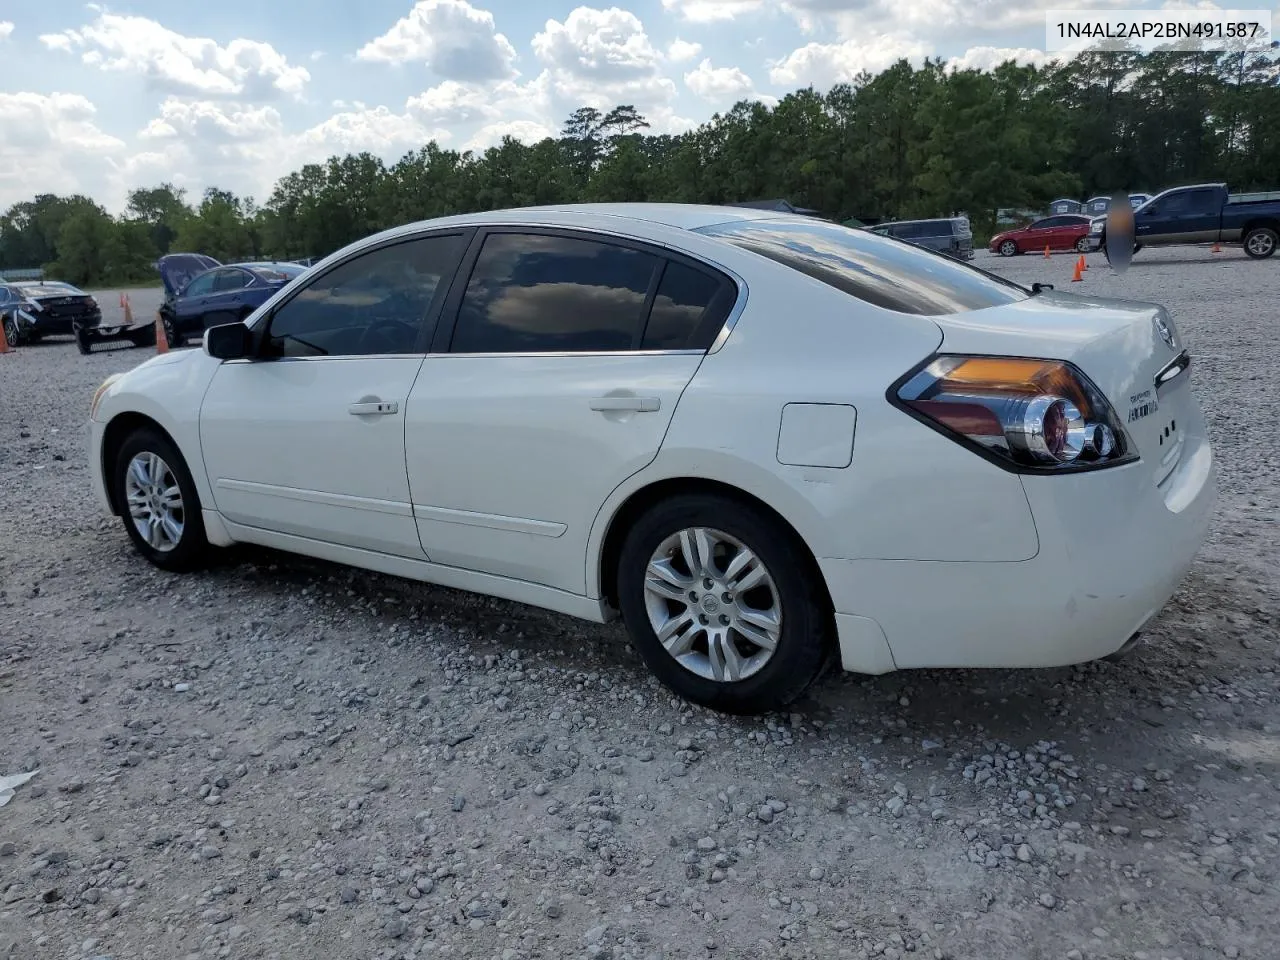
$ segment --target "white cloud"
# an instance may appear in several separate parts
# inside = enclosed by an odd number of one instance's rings
[[[82,51],[82,62],[102,69],[143,74],[155,88],[169,92],[210,98],[269,99],[282,93],[299,97],[311,76],[305,68],[292,65],[269,44],[238,38],[223,46],[210,39],[183,36],[146,17],[113,15],[102,11],[95,21],[79,29],[39,37],[48,49],[67,52]]]
[[[481,121],[490,121],[499,116],[502,110],[495,104],[494,91],[475,85],[463,84],[452,79],[409,99],[405,107],[409,113],[427,122],[446,125],[460,125]]]
[[[12,34],[15,28],[14,23],[9,21],[0,21],[0,41],[8,39]]]
[[[764,7],[763,0],[663,0],[663,6],[665,10],[674,12],[687,21],[694,23],[708,23],[731,20],[738,16],[756,12]]]
[[[361,47],[356,55],[359,60],[390,63],[423,62],[441,78],[478,82],[506,79],[515,76],[514,61],[518,58],[515,49],[507,38],[496,30],[496,22],[491,12],[476,8],[464,0],[420,0],[411,10],[385,33]]]
[[[481,151],[499,144],[504,136],[510,136],[526,144],[532,144],[557,135],[557,131],[536,121],[516,120],[514,121],[500,121],[486,125],[476,132],[463,146],[463,150]]]
[[[641,22],[634,14],[616,7],[601,9],[578,7],[563,22],[550,19],[532,41],[534,52],[547,69],[546,76],[554,94],[565,104],[587,105],[603,109],[622,103],[631,103],[641,108],[664,104],[676,95],[676,84],[660,71],[662,56],[651,42]]]
[[[686,62],[696,58],[703,49],[701,44],[677,38],[669,46],[667,50],[667,59],[674,63]]]
[[[810,43],[771,65],[770,78],[774,84],[791,88],[810,85],[824,90],[837,83],[849,81],[864,69],[874,73],[883,70],[902,58],[917,61],[930,53],[930,47],[922,41],[903,37],[880,36],[863,42],[851,40],[830,44]]]
[[[114,163],[123,157],[126,147],[123,141],[101,130],[96,123],[96,107],[82,95],[69,93],[40,94],[28,92],[0,93],[0,127],[5,133],[0,139],[0,211],[39,192],[84,193],[101,202]]]
[[[1052,58],[1042,50],[1030,48],[1016,48],[984,46],[970,47],[961,55],[950,58],[947,62],[948,68],[959,69],[974,69],[989,71],[1009,60],[1013,60],[1022,65],[1042,65]]]
[[[729,100],[736,100],[754,91],[754,84],[744,71],[736,67],[714,68],[709,58],[702,60],[698,67],[684,75],[684,82],[692,92],[703,99],[712,102],[721,102]]]
[[[172,97],[165,100],[160,107],[160,116],[154,119],[138,134],[143,140],[159,140],[185,138],[212,143],[230,143],[236,141],[262,141],[283,135],[283,124],[279,112],[270,106],[225,109],[223,105],[209,101],[183,101]]]

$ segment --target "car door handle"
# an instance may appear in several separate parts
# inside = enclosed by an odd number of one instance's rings
[[[594,397],[590,402],[590,409],[597,411],[619,411],[652,412],[659,411],[661,404],[660,398],[656,397],[621,396]]]
[[[356,416],[379,415],[390,415],[398,413],[398,401],[371,400],[351,403],[347,409],[350,414]]]

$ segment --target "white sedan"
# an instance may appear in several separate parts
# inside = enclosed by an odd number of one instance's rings
[[[916,246],[820,220],[742,208],[624,204],[509,210],[435,220],[387,231],[342,249],[290,283],[243,323],[210,328],[201,349],[165,353],[105,382],[92,399],[89,459],[97,494],[147,559],[166,570],[193,570],[213,546],[250,543],[527,603],[602,623],[620,614],[637,649],[660,680],[689,700],[727,712],[775,710],[799,697],[829,661],[867,675],[918,667],[1037,667],[1080,662],[1122,652],[1171,596],[1203,540],[1215,495],[1215,465],[1176,329],[1164,308],[1025,288]]]

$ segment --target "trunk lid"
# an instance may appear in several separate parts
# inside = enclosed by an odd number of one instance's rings
[[[1185,348],[1166,309],[1158,304],[1073,295],[1050,290],[1021,301],[962,314],[933,318],[944,332],[940,353],[1013,355],[1067,361],[1079,368],[1108,398],[1137,452],[1153,471],[1158,486],[1177,466],[1182,441],[1179,426],[1198,421],[1188,383],[1189,375],[1178,362]]]
[[[167,297],[173,298],[196,276],[208,270],[221,265],[219,261],[206,255],[194,253],[173,253],[160,257],[155,266],[160,273]]]

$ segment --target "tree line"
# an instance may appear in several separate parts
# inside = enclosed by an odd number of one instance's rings
[[[644,116],[626,104],[606,112],[584,107],[571,114],[559,136],[528,145],[510,138],[480,153],[449,150],[432,141],[389,164],[366,152],[307,165],[279,180],[264,204],[212,187],[195,201],[169,183],[131,191],[123,215],[114,217],[89,197],[44,195],[13,205],[0,219],[0,269],[43,267],[60,278],[87,286],[154,279],[153,259],[170,250],[198,251],[221,259],[320,257],[377,230],[412,221],[469,211],[574,201],[663,201],[717,203],[783,198],[841,221],[969,214],[979,236],[992,228],[998,208],[1042,208],[1054,197],[1085,197],[1117,190],[1154,192],[1180,183],[1225,179],[1233,190],[1280,188],[1280,59],[1274,50],[1224,54],[1120,51],[1087,53],[1069,61],[1032,66],[1007,62],[991,70],[949,70],[940,58],[916,67],[904,60],[874,76],[866,72],[822,95],[811,87],[791,93],[774,106],[746,100],[685,134],[653,134]]]

